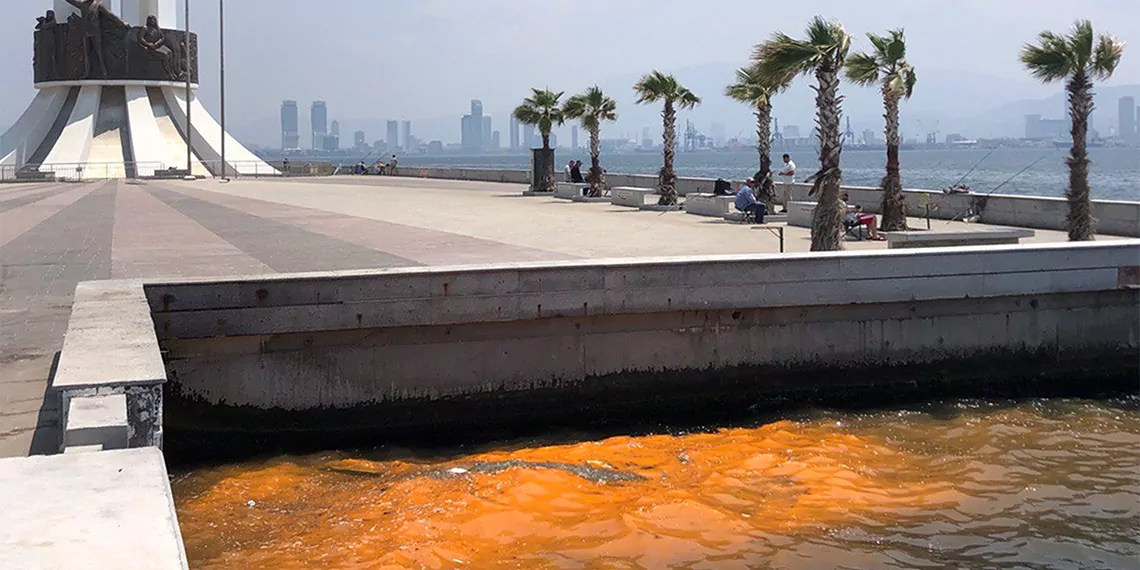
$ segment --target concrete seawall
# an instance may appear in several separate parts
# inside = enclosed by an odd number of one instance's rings
[[[1065,221],[1068,209],[1066,200],[1059,198],[997,194],[946,194],[931,190],[905,190],[911,216],[920,217],[926,215],[925,203],[933,205],[929,216],[935,220],[960,219],[970,210],[979,211],[983,223],[1041,229],[1066,230]],[[1140,201],[1093,200],[1093,215],[1097,221],[1097,231],[1105,234],[1135,237],[1140,237]],[[401,167],[401,175],[415,177],[524,184],[529,183],[530,172],[521,170],[489,169],[461,169],[438,167],[409,167]],[[880,213],[881,193],[877,188],[845,186],[844,190],[848,191],[851,203],[861,205],[870,213]],[[656,175],[607,174],[607,181],[611,187],[625,186],[654,188],[657,182]],[[678,177],[677,192],[682,196],[692,193],[712,193],[715,179]],[[792,195],[796,201],[815,201],[807,195],[811,185],[796,184]]]
[[[962,387],[988,379],[1023,380],[1049,374],[1077,384],[1092,376],[1137,374],[1140,291],[1133,286],[1140,257],[1140,241],[1111,244],[1069,244],[777,256],[736,256],[403,269],[144,285],[167,370],[165,422],[169,431],[262,431],[270,439],[285,431],[399,433],[484,427],[527,420],[556,422],[576,417],[615,417],[665,409],[691,411],[703,406],[743,405],[795,392],[854,388],[927,378]]]

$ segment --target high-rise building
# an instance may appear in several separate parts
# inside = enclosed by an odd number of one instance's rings
[[[340,134],[340,125],[339,121],[335,120],[331,122],[330,131],[331,135],[339,138]]]
[[[501,141],[501,136],[500,131],[492,131],[491,140],[491,149],[497,151],[500,149]]]
[[[313,101],[311,108],[312,144],[312,149],[324,149],[324,139],[328,134],[328,119],[327,106],[325,101]]]
[[[490,118],[483,115],[483,106],[480,100],[471,100],[470,109],[470,114],[464,116],[461,122],[462,133],[461,142],[465,151],[480,152],[490,143]]]
[[[651,132],[649,127],[643,127],[642,131],[642,135],[641,146],[643,150],[647,150],[653,148],[653,141],[651,136]]]
[[[571,127],[571,148],[573,151],[577,151],[579,147],[579,127],[575,125]]]
[[[299,114],[297,101],[293,100],[287,100],[282,102],[281,109],[281,123],[282,139],[281,145],[282,150],[299,149]]]
[[[510,149],[512,152],[516,152],[520,150],[519,129],[519,121],[512,116],[509,123],[509,135]]]
[[[386,124],[387,138],[387,147],[389,151],[395,151],[399,146],[399,125],[397,120],[388,120]]]
[[[366,146],[366,139],[364,130],[359,130],[354,133],[354,148],[361,148]]]
[[[412,122],[406,120],[402,122],[403,149],[405,152],[409,152],[413,149]]]
[[[870,129],[865,129],[862,134],[863,144],[868,145],[872,145],[876,144],[877,136],[874,130]]]
[[[523,125],[523,142],[524,148],[528,150],[542,146],[540,141],[536,145],[536,132],[533,125]]]
[[[551,149],[558,149],[558,139],[557,134],[552,132],[550,135],[549,145]],[[535,146],[542,147],[541,135],[540,134],[538,144]]]
[[[798,139],[801,135],[799,126],[793,125],[785,125],[783,132],[783,138],[788,139]]]
[[[1138,136],[1137,127],[1137,108],[1135,98],[1130,96],[1119,98],[1119,137],[1127,141],[1136,141]]]

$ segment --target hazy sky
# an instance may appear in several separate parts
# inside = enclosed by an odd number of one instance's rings
[[[725,69],[745,63],[754,45],[777,29],[799,36],[808,19],[816,13],[841,20],[857,38],[857,50],[868,46],[864,33],[903,25],[908,33],[909,59],[919,68],[920,80],[914,108],[955,106],[955,94],[922,92],[923,85],[938,85],[937,78],[973,77],[1003,86],[992,98],[1008,92],[1009,99],[1048,96],[1057,90],[1034,85],[1017,61],[1018,48],[1042,29],[1066,30],[1076,18],[1090,18],[1098,31],[1110,32],[1131,44],[1111,84],[1140,83],[1140,24],[1136,0],[815,0],[808,2],[760,2],[753,0],[296,0],[227,0],[227,62],[230,118],[236,126],[276,117],[281,99],[298,99],[304,111],[312,99],[327,99],[331,115],[352,129],[351,119],[459,117],[473,97],[483,99],[487,113],[502,116],[535,85],[574,92],[596,82],[618,91],[619,102],[629,101],[628,79],[651,69],[677,70],[682,83],[685,69]],[[0,126],[12,123],[34,94],[31,84],[32,32],[36,17],[49,7],[51,0],[1,0],[5,11],[0,21]],[[217,106],[218,0],[191,0],[193,30],[201,34],[204,83],[200,95],[209,107]],[[748,122],[747,109],[731,110],[718,102],[707,111],[711,120]],[[635,131],[653,115],[623,107],[628,117],[619,128]],[[706,101],[721,97],[720,92],[703,92]],[[874,102],[872,93],[858,95],[861,101]]]

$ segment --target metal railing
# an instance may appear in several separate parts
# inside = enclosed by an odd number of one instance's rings
[[[145,162],[119,162],[50,163],[15,165],[0,165],[0,182],[34,182],[38,181],[81,182],[122,179],[180,179],[190,174],[186,170],[185,163]],[[273,164],[262,161],[228,161],[228,165],[224,170],[221,161],[196,161],[193,166],[192,174],[198,177],[225,177],[229,178],[297,176],[323,176],[331,174],[333,167],[327,163],[297,165],[291,164],[288,173],[284,173],[282,163]]]

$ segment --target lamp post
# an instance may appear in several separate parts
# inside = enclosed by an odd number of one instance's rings
[[[225,21],[224,0],[219,0],[220,64],[220,94],[221,106],[220,117],[222,134],[221,141],[222,180],[228,182],[228,164],[226,160],[226,140],[227,136],[226,125],[226,100],[225,67]]]
[[[191,180],[195,179],[192,172],[192,162],[193,158],[192,147],[191,98],[192,100],[191,81],[193,72],[192,67],[190,24],[190,0],[184,0],[185,4],[185,31],[186,53],[186,130],[185,134],[187,143],[187,171],[186,180]]]

